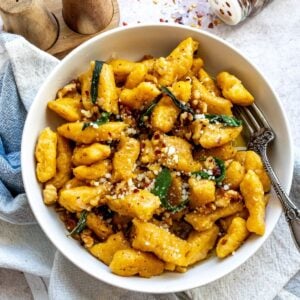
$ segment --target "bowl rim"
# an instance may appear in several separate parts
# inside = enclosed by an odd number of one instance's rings
[[[131,25],[123,27],[118,27],[99,34],[83,43],[68,54],[54,67],[40,87],[31,105],[26,117],[25,124],[23,129],[21,147],[21,165],[22,175],[26,196],[29,194],[30,188],[25,172],[22,166],[26,165],[26,157],[22,149],[26,149],[26,137],[29,130],[29,122],[26,121],[33,118],[31,116],[33,113],[34,107],[34,103],[37,103],[40,96],[44,88],[52,78],[57,71],[61,68],[62,63],[68,63],[76,53],[82,51],[82,49],[98,40],[115,33],[137,28],[151,28],[168,27],[174,29],[182,29],[206,36],[224,45],[232,50],[239,55],[259,74],[274,96],[279,107],[287,130],[287,139],[290,146],[290,151],[289,155],[290,159],[287,169],[289,170],[285,192],[289,193],[292,183],[294,159],[294,153],[292,140],[291,129],[285,111],[278,95],[275,91],[270,83],[257,66],[240,50],[222,38],[204,30],[190,27],[190,26],[174,24],[145,23],[143,24]],[[264,238],[263,242],[255,246],[251,254],[240,259],[238,263],[232,265],[223,272],[208,279],[206,283],[197,284],[196,282],[192,284],[188,284],[183,287],[181,285],[175,286],[166,290],[162,289],[156,290],[149,288],[139,286],[133,287],[127,287],[123,284],[118,283],[118,281],[112,281],[104,277],[100,277],[82,266],[79,261],[67,256],[59,243],[56,242],[54,235],[48,234],[48,230],[42,226],[41,216],[34,206],[34,202],[28,198],[29,204],[39,226],[58,251],[65,257],[80,269],[94,278],[116,287],[137,292],[160,294],[179,292],[198,287],[211,283],[227,275],[242,265],[258,251],[272,233],[282,213],[282,206],[280,206],[280,213],[278,213],[277,219],[273,224],[268,235],[260,238]]]

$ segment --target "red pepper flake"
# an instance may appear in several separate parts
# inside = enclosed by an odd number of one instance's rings
[[[162,18],[159,19],[160,22],[164,22],[164,19]]]
[[[144,188],[148,188],[146,187],[150,186],[150,183],[144,183]]]
[[[161,150],[157,149],[153,152],[155,152],[155,155],[160,155],[162,153]]]
[[[214,29],[214,26],[212,22],[210,24],[209,22],[208,28],[212,29],[213,27]]]
[[[217,177],[221,175],[221,170],[218,166],[217,168],[215,168],[212,170],[213,176]]]
[[[156,140],[160,139],[160,134],[159,133],[155,133],[153,136],[154,139]]]
[[[123,22],[122,24],[123,26],[127,26],[129,24],[127,22]]]
[[[204,15],[198,11],[197,10],[196,15],[198,18],[202,18]]]
[[[221,242],[222,245],[225,245],[227,243],[227,239],[223,239]]]
[[[65,223],[66,225],[67,230],[71,231],[72,230],[75,228],[76,224],[75,220],[71,219],[67,219]]]
[[[182,19],[184,18],[181,17],[179,17],[175,19],[174,22],[182,25],[183,24]]]

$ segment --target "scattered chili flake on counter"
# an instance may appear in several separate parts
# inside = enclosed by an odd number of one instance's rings
[[[132,14],[132,18],[128,22],[123,22],[123,26],[125,26],[129,23],[141,23],[136,19],[143,14],[144,22],[149,22],[153,20],[153,16],[157,17],[156,18],[157,22],[164,23],[174,23],[183,25],[187,25],[192,27],[206,29],[212,29],[222,23],[212,11],[211,7],[207,0],[160,0],[153,0],[147,3],[137,0],[136,5],[130,8]]]

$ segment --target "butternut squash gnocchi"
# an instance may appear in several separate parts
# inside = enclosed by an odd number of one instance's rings
[[[189,37],[180,43],[168,56],[155,58],[148,55],[137,62],[117,58],[106,62],[96,60],[91,62],[86,71],[58,91],[55,100],[48,102],[48,108],[60,116],[64,122],[55,129],[46,128],[40,133],[35,150],[37,179],[43,186],[44,204],[53,206],[66,226],[69,235],[79,241],[91,254],[109,267],[113,273],[123,276],[134,276],[149,277],[161,274],[165,271],[184,272],[191,266],[207,258],[212,250],[216,248],[216,255],[221,259],[235,252],[251,233],[263,236],[265,229],[265,213],[267,194],[270,189],[270,181],[259,156],[254,151],[240,150],[239,143],[243,129],[242,121],[232,115],[232,105],[250,105],[255,99],[236,76],[225,71],[216,74],[216,81],[206,70],[205,62],[197,55],[198,42]]]

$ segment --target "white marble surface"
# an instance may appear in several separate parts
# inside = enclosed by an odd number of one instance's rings
[[[284,106],[291,125],[295,146],[300,147],[300,129],[293,126],[299,118],[300,108],[300,13],[299,0],[274,0],[257,16],[248,20],[239,26],[231,27],[221,24],[212,29],[208,29],[207,24],[211,21],[206,19],[203,23],[207,30],[220,36],[230,42],[243,51],[245,55],[253,61],[259,67],[269,80],[279,95]],[[119,0],[121,15],[121,23],[133,24],[141,22],[159,22],[160,17],[171,22],[172,20],[172,15],[184,14],[185,10],[184,5],[189,6],[197,2],[188,0],[183,1],[163,0],[154,1],[150,0]],[[0,269],[0,299],[23,299],[21,300],[33,299],[30,290],[22,273],[4,269]],[[300,299],[300,279],[295,279],[286,286],[288,291],[284,290],[278,296],[279,299]],[[184,20],[190,25],[194,25],[193,14]],[[198,5],[205,2],[198,0]],[[293,106],[286,104],[294,102]],[[204,3],[203,10],[207,9]]]

